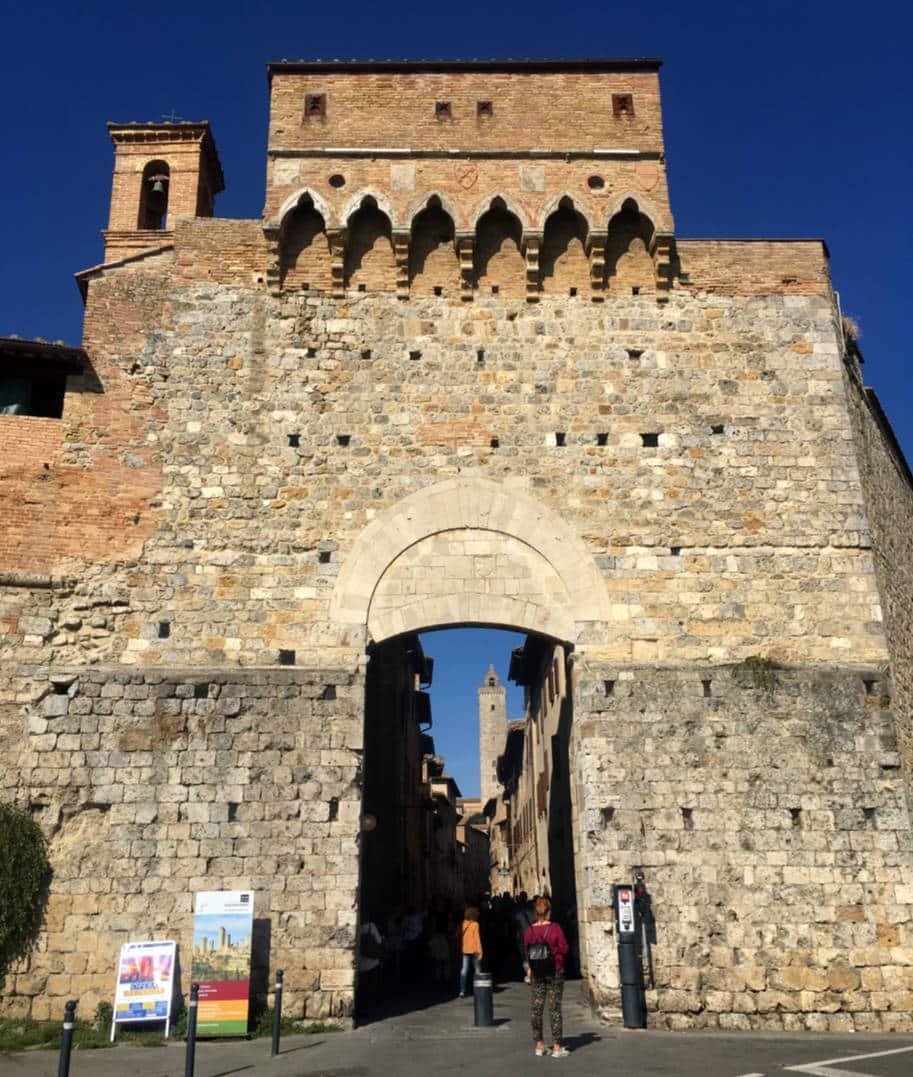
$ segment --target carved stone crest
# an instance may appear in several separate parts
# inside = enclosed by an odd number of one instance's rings
[[[467,164],[457,167],[457,180],[462,187],[467,190],[473,187],[477,180],[478,176],[478,169],[476,165],[472,164]]]

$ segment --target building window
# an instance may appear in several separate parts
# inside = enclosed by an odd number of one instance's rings
[[[63,373],[49,373],[40,375],[20,374],[0,375],[0,414],[53,418],[61,418],[63,411],[66,377]]]

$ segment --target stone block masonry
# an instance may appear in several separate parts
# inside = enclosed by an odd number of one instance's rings
[[[78,668],[22,669],[20,683],[31,694],[19,730],[7,729],[2,758],[2,795],[28,806],[48,834],[54,875],[42,949],[6,979],[6,1012],[45,1019],[57,1013],[62,996],[77,997],[86,1014],[110,997],[120,944],[139,937],[176,939],[180,945],[184,994],[189,988],[194,893],[206,889],[254,889],[255,919],[270,923],[268,960],[287,971],[286,1011],[296,1016],[348,1020],[352,1012],[363,723],[363,678],[337,670],[227,670],[202,668],[135,671]]]
[[[583,658],[575,669],[575,714],[571,751],[577,774],[579,895],[589,983],[596,1004],[611,1014],[620,1004],[610,884],[643,868],[650,886],[657,921],[656,990],[648,993],[651,1027],[836,1031],[913,1029],[913,917],[910,909],[913,843],[886,678],[878,671],[783,668],[755,659],[731,665],[680,669],[595,664]]]
[[[107,261],[77,276],[86,304],[83,372],[68,377],[61,418],[1,415],[3,503],[0,526],[0,794],[30,806],[50,837],[55,872],[45,935],[2,1005],[15,1014],[58,1015],[71,993],[87,1008],[110,993],[116,949],[126,937],[176,937],[188,953],[194,891],[233,885],[253,888],[295,1013],[348,1020],[354,994],[366,667],[376,643],[441,625],[493,624],[553,637],[575,661],[570,779],[582,955],[592,996],[606,1013],[617,1005],[607,886],[643,865],[656,897],[661,930],[653,1020],[664,1027],[909,1028],[913,886],[907,782],[911,781],[911,478],[841,328],[822,241],[680,240],[672,234],[655,61],[535,62],[528,64],[273,65],[269,163],[263,220],[212,219],[221,171],[207,124],[114,126],[116,158]],[[170,207],[158,230],[140,203],[161,162],[169,167]]]

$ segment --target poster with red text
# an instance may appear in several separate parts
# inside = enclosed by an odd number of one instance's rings
[[[253,891],[217,891],[198,893],[196,897],[191,980],[199,984],[197,1031],[200,1036],[246,1035],[248,1030],[251,947],[253,916]]]
[[[164,1021],[167,1038],[173,992],[173,980],[176,946],[175,941],[138,941],[126,943],[122,946],[119,959],[111,1035],[113,1041],[116,1025],[120,1023],[148,1021]]]

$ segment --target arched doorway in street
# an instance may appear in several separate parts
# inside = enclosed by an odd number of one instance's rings
[[[577,842],[573,747],[573,660],[581,642],[604,637],[608,622],[604,584],[588,551],[557,514],[525,494],[482,479],[454,479],[412,494],[370,523],[343,564],[333,597],[333,618],[356,638],[363,631],[367,647],[361,836],[360,934],[373,924],[385,938],[383,955],[375,942],[360,942],[358,1000],[364,1010],[377,1002],[377,960],[385,960],[383,1000],[391,1001],[393,983],[419,983],[434,974],[431,937],[444,931],[445,941],[466,904],[481,899],[490,920],[491,956],[503,976],[519,972],[519,948],[510,928],[515,895],[549,894],[572,939],[576,934],[578,888],[574,854]],[[435,631],[484,627],[521,633],[498,659],[494,653],[471,674],[470,692],[481,689],[488,664],[501,663],[500,684],[512,680],[524,693],[516,713],[504,713],[487,749],[480,725],[466,715],[462,736],[479,744],[480,777],[484,786],[486,759],[497,781],[477,798],[464,798],[434,744],[434,668],[444,668],[435,652]],[[467,881],[450,836],[457,824],[487,836],[489,864],[483,881]],[[402,996],[405,1006],[428,1005],[428,991]]]

